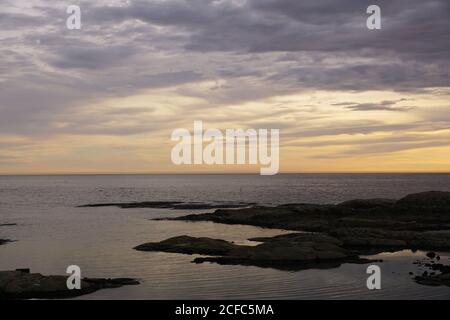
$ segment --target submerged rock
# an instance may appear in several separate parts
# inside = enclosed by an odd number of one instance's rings
[[[429,272],[425,271],[421,276],[417,276],[413,279],[418,283],[423,285],[436,286],[450,286],[450,266],[441,264],[430,264],[426,266],[428,266],[430,270],[436,271],[440,273],[433,272]]]
[[[107,279],[99,278],[84,278],[81,282],[81,289],[68,290],[66,282],[68,276],[46,276],[36,273],[29,273],[29,269],[20,269],[15,271],[0,271],[0,299],[27,299],[38,298],[43,299],[66,298],[79,296],[94,292],[101,289],[110,288],[117,288],[126,285],[135,285],[140,283],[134,279],[128,278]]]
[[[211,257],[198,257],[193,261],[197,263],[214,262],[222,264],[231,264],[250,265],[287,270],[298,270],[315,267],[336,267],[345,262],[362,263],[368,262],[368,260],[359,258],[356,254],[341,247],[341,242],[337,239],[323,234],[305,233],[294,233],[270,238],[254,238],[249,240],[263,242],[255,246],[237,245],[220,239],[198,238],[187,236],[181,236],[154,243],[148,243],[135,247],[136,250],[145,251],[158,251],[189,254],[209,255]]]

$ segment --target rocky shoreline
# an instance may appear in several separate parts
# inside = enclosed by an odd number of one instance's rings
[[[57,276],[53,275],[47,276],[37,273],[30,273],[28,269],[19,269],[14,271],[0,271],[0,299],[53,299],[70,298],[92,293],[101,289],[114,288],[118,288],[127,285],[136,285],[140,283],[137,280],[129,278],[118,278],[114,279],[96,278],[83,278],[81,281],[81,289],[68,290],[66,282],[68,276]]]
[[[199,263],[207,261],[225,264],[236,264],[262,266],[288,270],[297,270],[320,266],[321,263],[337,266],[345,262],[365,263],[359,256],[374,254],[389,251],[393,252],[406,249],[417,250],[438,250],[450,252],[450,192],[432,191],[409,195],[401,199],[356,199],[337,204],[288,204],[270,207],[264,206],[253,206],[235,209],[218,209],[211,213],[195,214],[163,220],[206,221],[228,224],[239,224],[304,232],[269,238],[252,239],[263,243],[256,246],[237,246],[219,239],[195,238],[184,236],[172,238],[156,243],[147,243],[134,248],[143,251],[159,251],[209,255],[205,257],[196,258],[194,262]],[[450,285],[450,269],[441,264],[432,275],[426,274],[413,278],[418,283],[428,285]],[[222,249],[216,251],[218,243]]]
[[[341,241],[344,248],[357,251],[361,254],[372,254],[385,251],[396,251],[404,249],[421,250],[435,250],[450,251],[450,192],[426,192],[418,194],[413,194],[399,200],[383,199],[353,200],[334,205],[302,204],[289,204],[272,207],[257,206],[239,209],[219,209],[211,213],[187,215],[167,220],[200,221],[209,221],[228,224],[239,224],[306,232],[320,232],[336,238]]]
[[[397,251],[406,249],[450,252],[450,192],[426,192],[409,195],[399,200],[387,199],[360,199],[348,201],[338,204],[287,204],[276,206],[260,206],[248,203],[212,203],[160,202],[156,201],[129,203],[91,204],[80,207],[95,207],[116,206],[123,208],[217,209],[212,213],[194,214],[164,220],[201,221],[208,221],[227,224],[239,224],[289,230],[293,233],[270,237],[248,239],[257,243],[253,246],[247,245],[240,245],[220,239],[190,237],[186,235],[172,238],[158,242],[145,243],[133,248],[140,251],[154,251],[201,255],[194,258],[193,262],[198,263],[210,262],[227,265],[243,265],[272,268],[280,270],[294,271],[315,268],[335,268],[344,263],[369,263],[382,261],[366,259],[362,256],[389,251]],[[82,295],[106,288],[115,288],[125,285],[139,284],[136,280],[127,278],[111,279],[82,279],[82,290],[68,290],[66,284],[67,276],[47,276],[29,273],[26,269],[12,271],[0,271],[0,299],[59,298],[68,298]],[[418,284],[433,286],[443,285],[450,286],[450,267],[443,262],[438,255],[430,252],[427,260],[416,263],[429,270],[411,277]],[[6,239],[0,239],[0,246],[11,241]],[[0,226],[16,225],[7,223]]]

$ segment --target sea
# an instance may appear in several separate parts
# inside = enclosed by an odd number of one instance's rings
[[[201,236],[224,239],[240,244],[257,245],[248,238],[284,234],[291,231],[240,225],[228,225],[206,222],[165,221],[153,219],[208,212],[213,210],[184,210],[140,208],[126,209],[115,207],[79,208],[83,204],[143,201],[175,201],[211,203],[252,202],[264,205],[274,205],[286,203],[336,203],[357,198],[400,198],[411,193],[434,190],[450,191],[450,174],[279,174],[275,176],[217,174],[193,175],[135,175],[10,175],[0,176],[0,224],[14,224],[0,227],[0,238],[15,240],[0,247],[0,271],[28,267],[33,272],[49,275],[64,274],[69,265],[79,265],[83,277],[129,277],[139,279],[140,285],[104,290],[82,296],[76,299],[384,299],[450,299],[450,287],[432,287],[416,284],[409,273],[419,274],[424,271],[413,261],[425,259],[425,252],[408,250],[382,253],[371,257],[384,260],[376,264],[381,268],[381,290],[368,290],[366,283],[369,277],[366,264],[346,264],[330,269],[313,269],[298,271],[285,271],[268,268],[210,263],[196,264],[192,262],[196,255],[135,251],[133,247],[146,242],[159,241],[178,235]],[[449,264],[450,252],[440,252],[441,262]]]

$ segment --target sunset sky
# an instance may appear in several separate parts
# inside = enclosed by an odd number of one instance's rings
[[[0,174],[54,173],[259,172],[259,166],[176,166],[171,163],[170,152],[174,144],[170,139],[171,132],[177,128],[192,129],[194,120],[202,120],[205,128],[255,128],[280,129],[280,172],[450,172],[450,2],[446,0],[405,0],[391,1],[319,0],[313,1],[283,0],[200,0],[94,1],[0,0]],[[80,5],[82,12],[82,30],[66,29],[67,5]],[[366,8],[371,4],[379,4],[382,15],[382,30],[368,30]]]

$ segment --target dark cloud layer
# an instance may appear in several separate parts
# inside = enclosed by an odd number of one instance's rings
[[[450,72],[448,66],[450,50],[450,6],[447,0],[423,1],[419,0],[377,1],[382,9],[382,30],[370,31],[365,27],[367,15],[364,10],[373,2],[348,0],[342,1],[321,0],[311,1],[280,0],[217,1],[198,0],[171,0],[167,1],[134,1],[127,7],[95,7],[88,10],[91,21],[118,23],[135,19],[148,24],[166,28],[168,32],[182,33],[177,44],[179,49],[203,52],[267,53],[272,52],[306,52],[311,54],[342,55],[357,57],[374,58],[375,64],[357,63],[345,65],[324,66],[320,64],[299,70],[299,85],[306,87],[352,90],[383,89],[388,87],[400,90],[406,90],[449,85]],[[291,74],[279,74],[280,78]]]
[[[133,1],[130,6],[120,7],[97,7],[92,9],[92,18],[102,21],[122,22],[128,19],[136,19],[152,24],[177,28],[185,30],[188,37],[186,47],[202,51],[212,50],[255,51],[263,52],[272,51],[352,51],[366,48],[391,50],[412,55],[419,55],[432,59],[446,59],[449,47],[449,23],[450,5],[446,0],[419,1],[421,0],[376,1],[382,9],[383,27],[380,31],[371,32],[366,29],[366,8],[373,2],[365,0],[360,1],[348,0],[341,1],[327,0],[306,1],[286,0],[211,1],[207,0],[170,0],[168,1]]]
[[[420,92],[431,87],[450,87],[450,2],[446,0],[378,0],[382,13],[382,30],[366,29],[366,9],[373,1],[335,0],[300,1],[296,0],[134,0],[122,5],[80,0],[83,30],[66,30],[65,25],[65,3],[49,2],[48,6],[30,1],[25,6],[34,8],[32,13],[21,10],[16,1],[9,1],[0,15],[1,44],[0,53],[0,131],[8,133],[61,132],[80,132],[82,120],[74,116],[71,121],[67,116],[76,113],[77,106],[104,98],[131,94],[147,89],[171,87],[202,81],[217,82],[215,86],[198,93],[191,89],[180,89],[177,93],[206,100],[211,108],[228,103],[237,103],[308,90],[332,90],[349,91],[388,90],[404,92]],[[355,102],[345,108],[360,111],[405,111],[410,110],[393,102],[378,100],[370,103]],[[150,126],[142,125],[134,129],[121,127],[116,130],[99,126],[98,132],[116,134],[145,131]],[[371,133],[377,126],[349,125],[349,132]],[[70,124],[63,129],[57,127],[51,122],[62,118]],[[297,132],[304,135],[323,134],[327,130],[319,129]],[[95,125],[90,122],[88,132],[95,134]]]

